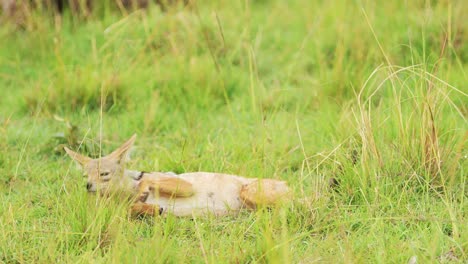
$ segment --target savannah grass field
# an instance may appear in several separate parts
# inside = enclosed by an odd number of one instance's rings
[[[0,34],[0,262],[9,263],[412,263],[466,263],[468,259],[467,117],[468,49],[468,3],[464,1],[341,1],[277,0],[235,1],[198,1],[192,8],[173,7],[162,13],[155,5],[148,10],[124,14],[110,1],[103,1],[88,18],[73,17],[67,10],[60,19],[35,9],[19,27],[3,20]],[[242,213],[233,217],[159,218],[132,219],[128,213],[129,203],[116,197],[107,198],[87,194],[82,173],[63,151],[63,145],[93,157],[108,153],[135,133],[139,136],[127,167],[135,170],[184,172],[199,171],[223,172],[253,177],[269,177],[288,181],[293,190],[295,201],[281,208]]]

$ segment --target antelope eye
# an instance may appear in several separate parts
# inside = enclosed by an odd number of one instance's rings
[[[111,173],[109,172],[103,172],[99,174],[101,175],[99,176],[103,177],[107,176]]]

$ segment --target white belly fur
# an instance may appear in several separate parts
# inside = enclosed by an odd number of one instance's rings
[[[157,197],[150,195],[145,203],[157,205],[163,209],[163,214],[170,213],[176,216],[182,216],[203,215],[209,213],[216,215],[222,215],[233,214],[237,212],[244,206],[240,198],[240,191],[243,185],[250,183],[256,180],[233,175],[215,173],[202,172],[188,173],[177,175],[171,175],[171,177],[177,177],[191,183],[195,192],[193,196],[185,198],[175,198]],[[158,174],[150,174],[146,177],[152,177],[157,178]]]

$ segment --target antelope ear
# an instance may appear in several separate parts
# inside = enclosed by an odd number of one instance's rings
[[[64,148],[68,155],[80,165],[83,167],[89,162],[92,160],[91,158],[87,157],[73,151],[66,147]]]
[[[107,156],[107,157],[121,161],[122,160],[126,157],[126,155],[130,149],[133,145],[136,139],[136,134],[135,134],[117,149],[108,155]]]

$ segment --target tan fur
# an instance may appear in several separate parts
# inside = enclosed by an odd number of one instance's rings
[[[259,179],[249,184],[243,185],[240,192],[240,196],[243,202],[248,206],[253,209],[257,208],[259,206],[273,206],[276,204],[289,198],[289,189],[286,183],[287,182],[270,179]]]
[[[192,184],[182,179],[173,177],[162,176],[159,178],[152,178],[141,181],[138,187],[138,192],[141,193],[150,192],[156,196],[175,197],[173,198],[179,197],[179,198],[192,196],[194,194],[194,190]]]
[[[159,214],[159,207],[155,205],[146,204],[141,202],[135,202],[131,207],[130,212],[133,217],[148,216],[153,216],[157,214]]]
[[[220,216],[223,215],[234,214],[243,208],[254,209],[265,206],[273,206],[280,202],[289,198],[289,189],[286,182],[272,179],[254,179],[233,175],[204,172],[194,172],[171,176],[175,181],[168,186],[173,188],[175,182],[179,183],[179,180],[185,182],[193,191],[190,196],[185,197],[174,195],[171,196],[163,195],[156,190],[161,187],[160,182],[167,182],[167,175],[159,173],[155,173],[149,174],[147,179],[140,182],[138,188],[139,192],[138,197],[138,201],[157,206],[163,209],[163,215],[169,213],[179,216],[186,216],[212,214]],[[149,187],[153,187],[154,192],[149,191]],[[180,193],[180,186],[178,190]]]
[[[74,160],[82,166],[84,166],[89,163],[92,159],[88,157],[82,155],[73,151],[66,147],[64,148],[67,154]]]
[[[125,178],[123,175],[125,169],[124,164],[126,156],[136,139],[136,135],[133,135],[130,139],[114,151],[108,155],[97,159],[92,159],[75,152],[65,147],[67,154],[80,165],[88,176],[87,186],[89,186],[88,191],[93,192],[99,191],[103,193],[107,192],[110,188],[117,189],[126,189],[133,188],[132,182]]]
[[[134,197],[135,203],[131,208],[132,215],[153,215],[157,212],[164,215],[168,213],[178,216],[187,216],[213,214],[219,216],[233,214],[244,208],[253,209],[265,206],[273,206],[289,198],[289,189],[286,182],[273,179],[259,179],[219,173],[199,172],[179,174],[154,172],[146,173],[135,171],[125,170],[125,157],[136,139],[135,135],[117,149],[108,155],[97,159],[92,159],[77,153],[66,148],[67,154],[83,167],[88,176],[88,182],[87,187],[89,192],[112,193],[116,191],[125,191]]]

